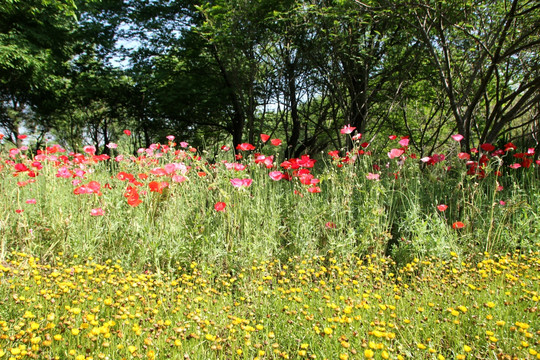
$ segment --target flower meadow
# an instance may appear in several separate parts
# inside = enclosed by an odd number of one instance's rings
[[[345,261],[336,259],[331,251],[325,256],[292,257],[286,261],[255,261],[249,266],[233,272],[223,272],[211,264],[191,263],[164,274],[128,270],[117,261],[98,262],[58,253],[52,264],[42,264],[40,260],[23,253],[14,253],[0,268],[0,359],[22,359],[358,359],[540,359],[540,329],[538,319],[540,253],[491,256],[486,253],[476,259],[460,259],[452,252],[449,260],[430,258],[416,259],[399,268],[390,259],[373,255],[360,258],[353,255]]]
[[[513,143],[485,144],[463,153],[458,133],[436,154],[415,153],[408,137],[391,136],[366,142],[350,125],[340,131],[352,148],[283,159],[283,141],[261,133],[259,143],[200,150],[169,135],[164,142],[130,152],[134,142],[128,129],[117,143],[107,144],[108,154],[99,154],[91,145],[76,154],[54,143],[32,153],[25,145],[14,149],[3,143],[0,155],[0,284],[0,359],[109,359],[136,358],[159,359],[271,359],[286,358],[339,359],[369,358],[398,359],[493,359],[540,358],[538,318],[540,237],[539,162],[535,149],[519,150]]]

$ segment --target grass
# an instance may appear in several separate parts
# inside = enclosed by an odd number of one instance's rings
[[[537,163],[535,153],[519,153],[507,145],[505,150],[420,159],[397,139],[383,146],[359,144],[348,153],[321,154],[316,161],[308,156],[279,163],[279,147],[265,146],[260,152],[241,151],[242,159],[225,150],[211,160],[206,152],[170,143],[141,150],[137,156],[115,153],[112,159],[94,155],[91,149],[79,155],[53,145],[34,156],[19,148],[3,152],[0,170],[0,308],[0,359],[120,359],[124,358],[245,359],[309,358],[324,359],[382,358],[441,359],[489,359],[540,358],[538,319],[540,211]],[[446,150],[450,155],[459,152],[455,143]]]
[[[136,157],[124,155],[109,160],[90,154],[69,154],[58,147],[49,147],[49,151],[34,158],[22,151],[5,157],[4,165],[0,171],[0,200],[5,205],[0,211],[1,260],[11,250],[30,253],[45,259],[60,251],[103,260],[108,259],[118,260],[140,269],[168,270],[177,262],[208,261],[227,269],[244,266],[252,261],[271,258],[286,259],[291,256],[325,255],[330,249],[340,256],[369,254],[392,255],[395,261],[405,263],[416,257],[434,256],[445,257],[451,251],[463,254],[485,251],[492,253],[535,249],[535,241],[540,235],[538,165],[512,169],[508,164],[515,159],[511,150],[499,156],[488,156],[475,173],[467,162],[456,157],[429,165],[421,163],[407,147],[400,158],[389,159],[384,148],[370,154],[359,147],[341,157],[323,155],[313,167],[310,159],[299,160],[297,169],[287,169],[277,161],[279,154],[277,148],[263,149],[267,157],[274,156],[267,167],[251,152],[243,152],[243,159],[235,161],[233,152],[223,152],[211,162],[190,150],[161,145]],[[250,186],[233,187],[230,179],[253,179]],[[274,170],[289,175],[291,180],[272,180],[269,175]],[[246,166],[240,171],[229,169],[225,163]],[[224,211],[215,211],[214,206],[218,201],[226,204]],[[136,196],[140,204],[129,204],[129,194]],[[459,229],[452,228],[455,222],[462,222],[466,227]],[[367,179],[370,172],[380,176],[378,180]],[[436,209],[441,203],[449,206],[444,212]],[[97,191],[86,191],[91,182]],[[96,216],[91,216],[93,211],[103,212]],[[151,183],[165,186],[151,188]]]

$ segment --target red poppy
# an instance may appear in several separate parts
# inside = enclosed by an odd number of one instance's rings
[[[169,183],[164,181],[162,182],[153,181],[149,183],[149,187],[151,192],[157,192],[161,194],[163,190],[169,186]]]
[[[327,222],[325,225],[325,227],[329,229],[333,229],[337,227],[336,226],[333,222]]]
[[[465,227],[465,224],[463,222],[459,221],[455,222],[454,222],[452,226],[454,230],[455,229],[460,229]]]
[[[327,153],[333,158],[335,158],[339,157],[339,152],[338,150],[334,150]]]
[[[486,144],[481,144],[481,149],[485,151],[490,152],[494,150],[495,150],[495,146],[493,146],[493,145],[489,143],[484,143]]]
[[[277,146],[281,145],[282,141],[279,139],[273,139],[270,141],[272,145]]]
[[[214,206],[215,211],[219,212],[224,211],[226,207],[226,203],[222,202],[217,202]]]
[[[444,212],[448,207],[448,206],[444,204],[441,204],[437,206],[437,209],[442,212]]]
[[[130,136],[131,136],[131,131],[126,129],[126,130],[123,131],[125,135]]]
[[[270,138],[270,136],[266,134],[260,134],[260,137],[263,143],[266,143]]]

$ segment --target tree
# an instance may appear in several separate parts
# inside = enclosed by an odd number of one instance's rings
[[[500,136],[538,121],[539,115],[536,105],[540,99],[540,70],[537,58],[540,47],[540,6],[536,1],[522,0],[502,1],[496,0],[467,2],[449,0],[445,1],[431,1],[387,3],[405,21],[411,34],[416,34],[426,48],[428,60],[437,71],[439,86],[448,98],[448,105],[454,119],[457,131],[465,137],[461,143],[463,150],[469,150],[474,143],[493,143]]]
[[[63,76],[68,69],[67,62],[73,53],[72,42],[72,37],[76,24],[76,7],[73,0],[30,0],[26,1],[4,2],[0,7],[0,126],[7,131],[7,136],[13,143],[17,143],[20,128],[27,119],[34,117],[34,113],[42,113],[45,117],[53,107],[55,93],[65,86],[65,80]]]

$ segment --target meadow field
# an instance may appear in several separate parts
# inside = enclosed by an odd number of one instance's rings
[[[411,150],[408,137],[393,136],[368,142],[344,128],[353,149],[283,160],[281,140],[262,135],[258,145],[240,144],[236,152],[228,147],[202,150],[168,136],[164,143],[130,154],[130,131],[116,144],[108,144],[109,154],[95,155],[96,149],[87,145],[81,153],[72,153],[52,143],[34,153],[26,147],[2,147],[0,175],[0,359],[358,359],[540,359],[540,333],[538,307],[540,288],[539,161],[534,149],[519,149],[513,144],[485,144],[466,153],[460,150],[458,134],[440,154],[420,155]]]

